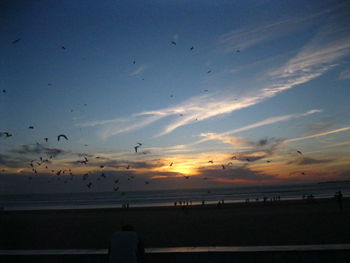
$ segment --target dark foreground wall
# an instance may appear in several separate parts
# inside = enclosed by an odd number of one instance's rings
[[[174,262],[183,263],[230,263],[234,262],[245,263],[282,263],[294,263],[298,262],[307,263],[346,263],[350,262],[350,250],[323,250],[321,251],[292,251],[248,252],[216,252],[186,253],[150,253],[146,254],[145,263],[156,263],[165,262],[170,263]],[[0,263],[20,263],[24,262],[29,263],[64,263],[76,263],[80,262],[89,263],[97,263],[108,262],[108,256],[105,254],[97,254],[93,255],[0,255]]]

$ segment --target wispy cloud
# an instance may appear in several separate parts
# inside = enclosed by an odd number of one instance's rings
[[[305,125],[305,135],[310,135],[318,133],[326,130],[330,128],[333,124],[333,123],[326,121],[328,122],[319,122],[309,123]]]
[[[345,70],[341,72],[340,71],[339,78],[340,79],[349,79],[350,77],[350,69],[347,69]]]
[[[189,99],[176,105],[155,110],[139,112],[132,115],[124,119],[119,119],[105,120],[80,124],[83,126],[93,126],[102,125],[104,126],[100,132],[101,138],[107,138],[114,135],[140,129],[166,117],[173,117],[170,122],[156,136],[161,136],[170,133],[183,126],[194,123],[225,114],[228,114],[242,109],[253,106],[277,95],[282,92],[315,79],[337,65],[336,61],[350,55],[350,37],[345,35],[340,31],[334,35],[333,31],[327,28],[321,28],[321,32],[294,57],[281,67],[270,72],[262,89],[251,92],[247,95],[242,96],[238,98],[229,90],[217,94],[196,96]]]
[[[246,126],[228,131],[223,133],[218,134],[216,133],[201,133],[200,136],[206,137],[206,138],[199,140],[192,144],[197,144],[205,142],[211,140],[219,140],[225,143],[229,143],[231,144],[238,143],[238,139],[231,139],[233,138],[237,138],[228,136],[231,135],[248,130],[256,128],[263,126],[272,124],[283,121],[287,121],[293,119],[301,117],[303,117],[316,113],[322,112],[323,111],[318,109],[314,109],[306,112],[305,113],[293,114],[284,115],[272,117],[266,119]],[[245,140],[241,140],[242,143]]]
[[[143,64],[141,65],[137,68],[137,69],[130,73],[130,76],[135,76],[140,74],[145,71],[148,67],[147,65]]]
[[[304,158],[299,158],[296,160],[288,162],[287,164],[307,165],[318,164],[329,163],[335,161],[332,159],[319,159],[308,157],[302,157]]]
[[[291,142],[299,141],[309,139],[315,138],[328,135],[346,131],[349,130],[350,130],[350,126],[349,126],[329,131],[312,135],[308,136],[301,137],[289,139],[285,140],[286,143]]]
[[[270,22],[257,24],[253,25],[249,25],[245,27],[233,30],[223,34],[219,38],[220,46],[220,50],[224,52],[231,52],[237,50],[237,49],[242,50],[276,38],[284,36],[293,32],[301,29],[305,30],[305,28],[313,25],[313,19],[331,12],[340,7],[339,5],[332,8],[323,10],[306,16],[300,17],[290,17],[282,19],[278,21],[274,21]],[[302,22],[302,27],[299,26]]]

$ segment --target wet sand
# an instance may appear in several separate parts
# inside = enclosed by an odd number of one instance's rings
[[[269,245],[333,244],[350,243],[350,198],[344,198],[344,210],[340,212],[337,203],[334,199],[316,199],[314,203],[303,200],[297,201],[283,201],[264,203],[252,202],[248,204],[224,204],[220,209],[216,205],[194,206],[184,209],[180,207],[168,207],[113,209],[68,210],[36,211],[0,211],[0,249],[68,249],[91,248],[107,248],[110,237],[114,231],[119,231],[123,224],[132,224],[143,239],[146,247],[199,246],[244,246]]]

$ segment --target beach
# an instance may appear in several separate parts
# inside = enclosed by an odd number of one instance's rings
[[[334,244],[350,243],[350,198],[344,198],[342,212],[334,198],[309,200],[288,200],[284,201],[223,204],[220,208],[216,205],[212,205],[181,207],[143,207],[124,209],[104,209],[32,211],[0,211],[0,249],[81,249],[108,248],[110,238],[113,232],[120,230],[122,225],[129,224],[133,226],[142,238],[146,247],[208,246],[245,246],[270,245]]]

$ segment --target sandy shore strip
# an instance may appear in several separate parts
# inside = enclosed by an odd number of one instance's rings
[[[178,207],[154,207],[150,208],[67,210],[33,211],[0,211],[0,249],[92,249],[107,248],[112,232],[120,230],[122,225],[127,224],[133,225],[144,241],[146,247],[220,246],[254,246],[277,245],[332,244],[350,244],[350,198],[343,198],[343,211],[339,210],[337,203],[334,199],[317,199],[313,203],[305,200],[295,201],[280,201],[264,203],[258,202],[231,204],[225,204],[219,208],[215,205],[193,206],[184,208]]]

